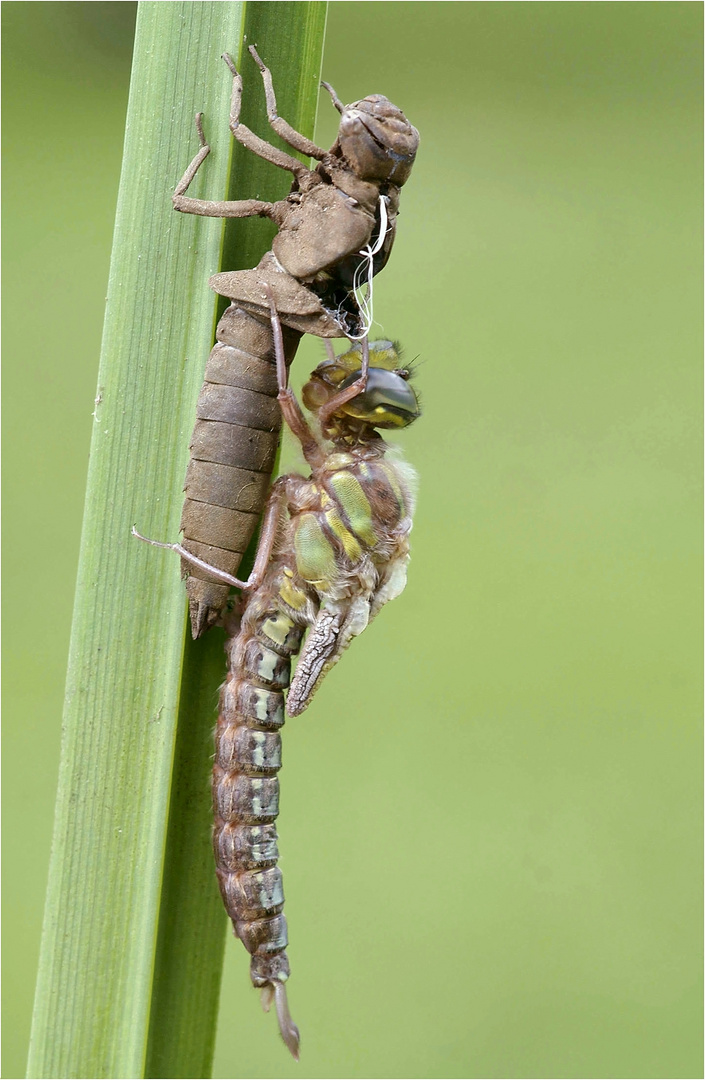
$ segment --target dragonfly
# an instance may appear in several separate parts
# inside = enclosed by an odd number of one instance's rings
[[[281,1037],[297,1060],[301,1036],[289,1013],[286,985],[290,974],[283,888],[275,823],[279,807],[279,771],[282,759],[281,729],[287,717],[299,716],[306,709],[325,676],[386,603],[399,596],[405,587],[416,485],[414,470],[396,456],[390,460],[381,430],[406,428],[420,416],[418,397],[394,343],[364,339],[337,356],[330,345],[327,359],[317,366],[301,392],[311,423],[289,385],[283,333],[272,290],[265,285],[262,294],[269,306],[275,353],[279,405],[284,422],[298,441],[311,475],[286,474],[275,481],[269,493],[252,573],[243,581],[201,560],[182,545],[147,541],[168,548],[241,592],[241,599],[224,618],[228,672],[220,695],[212,789],[215,822],[213,844],[220,891],[235,934],[249,952],[251,983],[260,990],[265,1011],[274,1003]],[[298,654],[292,679],[291,662]]]
[[[194,639],[218,621],[230,594],[224,578],[203,569],[204,563],[234,576],[261,516],[277,451],[281,421],[269,310],[261,290],[264,281],[273,292],[282,326],[285,363],[291,364],[303,333],[325,338],[366,335],[371,321],[371,280],[386,264],[394,241],[401,188],[409,177],[419,143],[418,131],[386,97],[377,93],[345,106],[328,83],[323,83],[341,117],[337,139],[327,151],[299,133],[279,115],[271,73],[252,45],[249,51],[263,78],[268,118],[273,130],[293,149],[317,162],[313,170],[294,156],[270,145],[241,122],[242,78],[229,54],[222,55],[233,77],[229,127],[234,137],[254,154],[292,174],[292,188],[286,199],[273,203],[257,199],[214,201],[191,198],[186,192],[209,153],[200,113],[195,119],[200,147],[174,191],[173,206],[181,213],[228,218],[262,217],[272,220],[279,228],[271,249],[253,270],[219,273],[210,278],[211,288],[231,301],[218,324],[215,345],[208,360],[191,442],[181,526],[185,547],[198,560],[182,560]]]

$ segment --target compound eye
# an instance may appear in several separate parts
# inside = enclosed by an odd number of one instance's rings
[[[397,372],[371,367],[368,374],[367,389],[345,406],[345,412],[354,417],[366,420],[378,426],[391,427],[404,426],[419,416],[418,401],[412,388]],[[340,388],[341,390],[353,384],[359,378],[359,374],[355,373],[344,380]]]

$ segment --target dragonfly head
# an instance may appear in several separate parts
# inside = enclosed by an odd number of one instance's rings
[[[354,428],[363,425],[373,428],[389,429],[406,427],[420,415],[418,397],[409,382],[411,372],[403,367],[398,349],[392,342],[382,340],[369,343],[370,363],[366,390],[340,407],[333,415],[335,426],[343,433],[352,420]],[[330,357],[316,368],[302,393],[304,403],[309,410],[315,413],[336,394],[350,386],[359,378],[362,361],[361,344],[355,344],[350,350],[335,357]]]
[[[384,96],[374,94],[343,108],[337,142],[344,157],[356,175],[362,180],[388,182],[400,187],[405,183],[409,176],[419,144],[419,133],[409,122],[403,113]]]

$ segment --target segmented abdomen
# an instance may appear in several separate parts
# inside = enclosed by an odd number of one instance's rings
[[[276,775],[281,765],[281,729],[285,720],[283,691],[290,681],[290,658],[298,653],[305,630],[315,616],[317,603],[294,584],[291,569],[280,563],[271,567],[264,584],[251,598],[244,613],[239,634],[228,642],[229,674],[221,691],[213,782],[215,823],[213,836],[217,874],[224,903],[236,933],[251,955],[251,978],[255,987],[262,987],[273,980],[285,981],[289,973],[286,920],[283,914],[284,899],[281,872],[278,867],[277,832],[274,824],[279,808],[279,782]],[[281,601],[282,592],[295,607],[292,611]]]
[[[185,498],[181,522],[184,547],[207,562],[235,576],[264,507],[278,445],[281,423],[270,316],[260,318],[231,304],[222,317],[216,331],[217,342],[207,361],[205,380],[198,399],[196,421],[191,442],[191,456],[185,480]],[[215,622],[226,603],[229,587],[204,571],[182,562],[188,595],[193,637],[198,637]],[[302,334],[283,326],[284,342],[287,364],[292,361]]]

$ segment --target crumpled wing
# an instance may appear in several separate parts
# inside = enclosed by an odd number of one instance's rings
[[[318,296],[285,270],[272,253],[267,252],[256,268],[249,270],[220,272],[209,278],[209,286],[219,294],[225,296],[242,308],[257,315],[265,315],[269,321],[269,309],[264,287],[268,285],[273,293],[278,313],[282,323],[294,329],[321,337],[342,337],[346,334],[338,320],[324,308]]]
[[[306,708],[324,676],[337,662],[354,637],[359,636],[368,624],[370,607],[369,600],[364,597],[356,597],[352,601],[321,608],[318,616],[308,635],[298,661],[293,679],[287,696],[286,713],[292,717],[301,714]]]
[[[401,595],[406,585],[409,559],[408,545],[404,545],[399,555],[390,560],[373,596],[371,601],[369,618],[371,622],[385,604]]]

